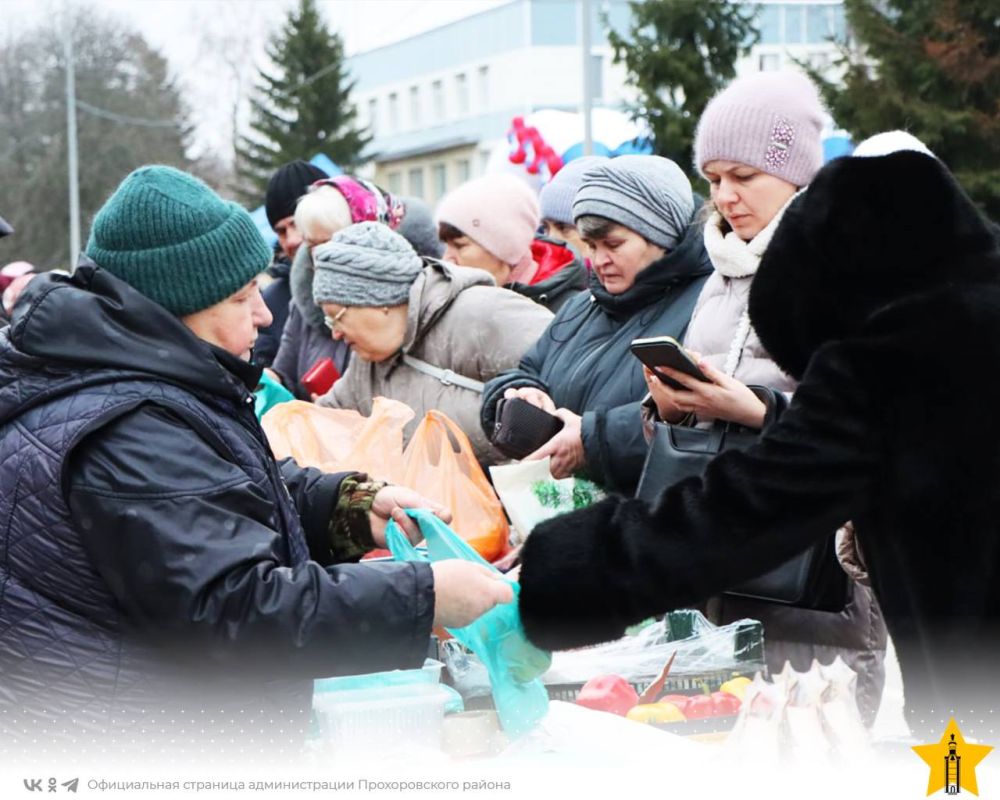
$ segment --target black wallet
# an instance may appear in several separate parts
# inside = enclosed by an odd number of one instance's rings
[[[519,459],[529,455],[547,442],[562,429],[564,423],[561,419],[519,398],[502,399],[497,403],[496,418],[491,440],[494,446],[504,454],[512,458]]]

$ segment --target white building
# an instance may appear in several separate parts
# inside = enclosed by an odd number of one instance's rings
[[[580,12],[582,4],[573,0],[511,0],[511,2],[386,46],[353,55],[347,62],[356,83],[353,94],[360,124],[368,126],[375,137],[367,151],[374,165],[374,179],[390,191],[435,202],[447,191],[483,171],[493,145],[505,136],[514,117],[545,108],[579,111],[583,93]],[[837,51],[828,39],[846,37],[843,9],[840,0],[760,1],[761,41],[737,67],[739,72],[780,68],[802,58],[826,68]],[[630,97],[623,67],[613,64],[602,15],[616,31],[627,32],[631,16],[627,0],[592,0],[591,33],[592,87],[595,105],[619,109]]]

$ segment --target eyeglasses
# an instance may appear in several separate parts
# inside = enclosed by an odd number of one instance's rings
[[[341,319],[347,311],[349,307],[345,306],[332,317],[324,315],[324,325],[332,332],[338,328]]]

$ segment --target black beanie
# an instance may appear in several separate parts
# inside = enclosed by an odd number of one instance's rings
[[[298,199],[305,194],[309,186],[316,181],[329,177],[322,169],[302,160],[296,160],[280,167],[270,178],[266,191],[265,206],[268,222],[273,229],[279,221],[294,214]]]

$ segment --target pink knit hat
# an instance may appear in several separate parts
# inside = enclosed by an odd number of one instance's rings
[[[451,225],[505,263],[516,269],[532,262],[530,247],[540,220],[539,204],[536,195],[524,181],[510,174],[497,173],[485,175],[459,186],[441,200],[436,211],[437,222]]]
[[[771,71],[753,74],[734,81],[708,103],[699,122],[695,138],[695,166],[701,172],[708,161],[721,160],[743,163],[799,186],[807,185],[823,164],[821,139],[824,111],[816,86],[804,74],[788,71]]]

